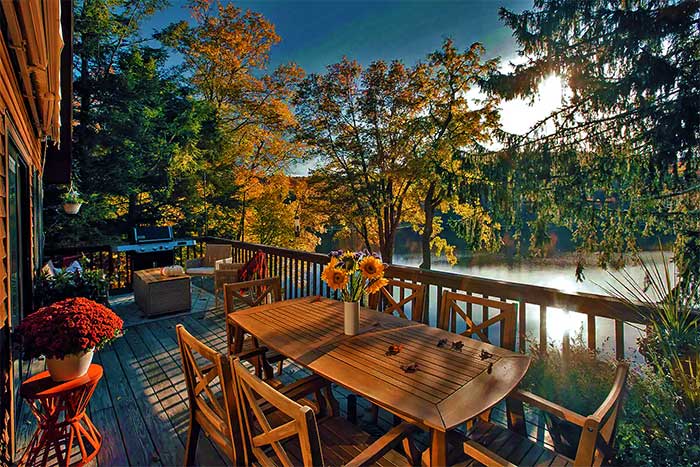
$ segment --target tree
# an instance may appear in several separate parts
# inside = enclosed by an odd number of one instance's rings
[[[543,226],[550,221],[570,226],[583,251],[598,252],[602,265],[623,263],[625,254],[636,250],[638,235],[672,234],[676,236],[676,261],[684,275],[697,274],[700,269],[698,258],[700,229],[700,185],[698,178],[700,119],[700,3],[694,0],[669,1],[663,0],[537,0],[533,9],[518,13],[502,9],[499,15],[513,31],[525,62],[515,67],[512,73],[495,76],[491,81],[491,89],[504,97],[532,96],[542,78],[552,74],[562,77],[569,89],[562,107],[522,137],[511,137],[502,156],[512,169],[502,171],[503,179],[538,216],[531,224]]]
[[[310,154],[326,163],[315,170],[315,176],[322,179],[327,188],[326,192],[339,217],[362,237],[366,248],[373,249],[375,237],[384,262],[392,262],[396,233],[404,214],[409,190],[416,181],[414,177],[416,162],[411,148],[415,141],[409,124],[419,111],[418,98],[412,79],[413,70],[397,61],[388,64],[381,61],[373,62],[365,70],[356,62],[344,58],[341,62],[328,66],[325,74],[311,74],[300,84],[294,103],[300,127],[299,139],[308,145]]]
[[[138,30],[141,21],[162,5],[161,1],[131,2],[96,0],[85,0],[76,4],[76,68],[79,72],[76,81],[75,92],[77,117],[73,158],[75,183],[88,200],[80,215],[69,217],[51,210],[47,211],[47,244],[107,243],[117,240],[137,223],[154,223],[160,220],[162,207],[169,202],[173,182],[168,173],[169,166],[175,154],[197,136],[198,128],[197,106],[190,98],[188,90],[165,71],[166,56],[164,51],[142,45]],[[56,196],[55,188],[48,187],[47,196]]]
[[[422,259],[421,268],[431,269],[431,251],[445,251],[449,257],[452,251],[447,242],[439,237],[442,220],[436,213],[453,209],[462,215],[473,215],[484,212],[479,210],[479,198],[467,197],[468,190],[461,189],[468,185],[481,182],[478,166],[487,162],[487,151],[483,145],[490,142],[493,134],[499,126],[499,116],[496,98],[487,96],[480,98],[475,97],[479,84],[496,70],[497,60],[482,62],[483,46],[475,42],[463,54],[458,51],[452,40],[448,39],[443,44],[441,49],[430,54],[425,64],[421,64],[416,68],[415,81],[420,90],[421,110],[410,125],[415,128],[417,144],[413,145],[414,156],[420,163],[420,183],[413,186],[412,195],[419,197],[423,220],[416,227],[421,235],[422,247]],[[487,246],[481,242],[475,245]]]
[[[205,224],[213,220],[215,233],[236,235],[242,241],[245,237],[245,221],[255,184],[262,178],[266,178],[282,171],[288,162],[298,157],[299,152],[295,144],[290,142],[288,136],[297,123],[287,103],[294,86],[303,75],[303,71],[293,63],[281,66],[266,74],[270,48],[280,40],[272,24],[258,13],[242,10],[231,5],[209,0],[193,0],[189,4],[194,20],[192,25],[184,21],[170,25],[157,36],[164,44],[178,51],[184,63],[180,67],[199,96],[211,109],[210,129],[189,157],[183,159],[181,168],[190,173],[198,175],[197,192],[201,194],[200,203],[207,207]],[[237,212],[238,222],[230,222],[231,211]]]

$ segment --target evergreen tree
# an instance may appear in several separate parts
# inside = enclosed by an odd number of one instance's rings
[[[533,8],[520,13],[501,9],[501,18],[512,29],[524,61],[510,73],[495,76],[490,82],[491,90],[506,98],[533,96],[541,79],[551,75],[560,76],[568,87],[562,107],[522,136],[504,138],[509,147],[502,152],[500,170],[493,173],[513,195],[501,207],[516,216],[529,210],[538,216],[529,222],[535,248],[546,238],[546,225],[552,223],[570,226],[582,250],[599,252],[601,264],[623,265],[625,254],[636,251],[639,232],[646,236],[669,234],[677,236],[676,261],[684,275],[700,271],[700,184],[699,175],[700,97],[700,2],[693,0],[536,0]]]

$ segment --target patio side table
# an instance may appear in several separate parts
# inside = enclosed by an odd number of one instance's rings
[[[62,382],[54,382],[47,371],[38,374],[23,382],[20,389],[21,396],[26,400],[38,422],[38,427],[33,435],[19,465],[45,465],[53,463],[54,459],[61,467],[85,465],[97,455],[101,446],[102,436],[94,426],[86,413],[86,408],[103,373],[102,366],[93,363],[85,375],[70,381]],[[72,458],[78,456],[77,460],[71,463]],[[75,447],[79,452],[73,453]]]

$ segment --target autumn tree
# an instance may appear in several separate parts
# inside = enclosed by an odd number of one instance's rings
[[[319,202],[319,193],[314,192],[314,187],[309,185],[306,178],[288,176],[280,173],[275,175],[269,179],[265,180],[263,192],[259,194],[251,204],[248,217],[249,231],[249,241],[263,244],[308,251],[313,251],[320,242],[320,235],[325,233],[325,226],[328,220],[323,201]],[[299,230],[296,229],[295,220],[299,221]]]
[[[480,198],[468,187],[485,183],[480,167],[489,162],[488,150],[484,145],[490,143],[494,132],[499,126],[498,102],[496,98],[478,94],[480,83],[496,70],[497,60],[482,61],[483,49],[481,44],[475,43],[462,53],[458,50],[451,39],[443,43],[441,49],[430,54],[425,63],[418,64],[413,76],[414,86],[418,87],[420,111],[409,125],[416,133],[412,150],[420,169],[416,175],[421,180],[412,187],[412,196],[419,197],[422,217],[416,227],[421,235],[422,251],[421,268],[431,269],[431,253],[445,252],[450,257],[452,249],[439,235],[443,228],[440,214],[451,210],[459,215],[459,222],[466,224],[476,220],[486,229],[495,227],[480,204]],[[476,249],[493,248],[497,242],[489,241],[492,237],[471,237],[453,221],[459,233]]]
[[[313,175],[323,179],[328,197],[344,222],[349,223],[363,239],[366,247],[372,249],[375,234],[383,261],[392,262],[396,233],[402,220],[409,190],[416,181],[414,174],[417,166],[411,147],[416,143],[409,123],[419,112],[419,102],[412,76],[413,70],[397,61],[388,64],[382,61],[373,62],[365,70],[356,62],[344,58],[341,62],[328,66],[325,74],[311,74],[300,84],[294,103],[300,125],[299,139],[308,145],[311,155],[323,162]]]
[[[268,73],[267,68],[270,48],[280,40],[271,23],[258,13],[242,10],[231,5],[209,0],[193,0],[189,4],[195,24],[184,21],[171,25],[158,35],[160,41],[178,51],[183,61],[179,68],[197,91],[197,95],[210,106],[213,113],[210,131],[189,154],[184,154],[180,162],[181,171],[197,175],[196,192],[201,193],[200,205],[207,206],[208,217],[213,221],[216,233],[233,235],[245,240],[245,223],[248,207],[258,190],[260,181],[281,171],[300,154],[295,145],[288,139],[289,134],[296,126],[294,115],[287,103],[295,84],[304,74],[295,64],[283,65]],[[231,211],[238,212],[238,222],[230,222]]]
[[[676,235],[676,261],[683,274],[697,274],[700,269],[700,184],[698,179],[700,124],[700,3],[693,0],[562,1],[538,0],[532,9],[521,12],[501,10],[501,18],[512,29],[524,61],[510,73],[494,77],[491,88],[506,98],[532,96],[543,78],[552,75],[560,76],[568,88],[562,107],[523,136],[510,138],[502,157],[511,168],[503,172],[506,185],[520,195],[537,217],[531,224],[541,226],[551,222],[570,226],[582,250],[598,252],[602,264],[622,265],[626,253],[637,251],[638,237],[665,234]]]

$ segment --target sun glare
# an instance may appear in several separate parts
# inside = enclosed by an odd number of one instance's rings
[[[538,87],[538,93],[532,102],[525,99],[516,99],[505,101],[501,104],[501,120],[504,130],[517,134],[524,134],[535,124],[549,115],[555,110],[561,106],[564,93],[564,85],[561,77],[554,75],[550,75],[542,81]]]

